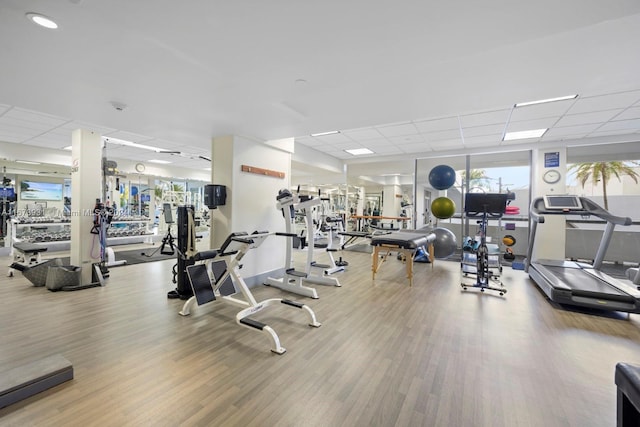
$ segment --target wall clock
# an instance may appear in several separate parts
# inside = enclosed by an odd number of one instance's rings
[[[560,181],[561,177],[560,171],[553,169],[546,171],[543,176],[543,181],[546,183],[550,184],[554,184]]]
[[[145,171],[145,165],[141,163],[137,163],[135,166],[135,170],[139,173],[141,173]]]

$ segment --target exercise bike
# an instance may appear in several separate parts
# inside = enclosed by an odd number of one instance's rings
[[[500,254],[491,254],[487,244],[486,236],[489,218],[501,218],[505,211],[507,202],[508,194],[494,193],[467,193],[465,197],[465,214],[467,218],[479,218],[479,242],[469,246],[471,250],[463,251],[463,257],[461,269],[464,278],[470,275],[475,276],[475,283],[461,282],[462,289],[477,288],[483,293],[486,289],[497,291],[500,296],[504,295],[507,291],[500,279],[502,267],[500,263]]]

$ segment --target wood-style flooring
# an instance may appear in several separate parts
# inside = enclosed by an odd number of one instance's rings
[[[313,300],[263,286],[254,289],[255,298],[287,297],[310,304],[323,326],[317,329],[307,326],[302,312],[279,305],[254,317],[274,328],[288,352],[281,356],[271,353],[266,336],[235,325],[234,316],[238,309],[218,301],[195,309],[190,318],[178,315],[182,302],[165,298],[173,287],[170,261],[111,268],[108,286],[73,292],[52,292],[34,287],[19,273],[13,278],[5,277],[8,258],[0,271],[0,372],[52,354],[61,354],[73,363],[76,379],[1,410],[0,426],[540,426],[615,426],[616,413],[615,363],[623,361],[640,364],[640,316],[616,313],[603,315],[563,309],[549,303],[524,272],[505,268],[503,280],[508,292],[503,298],[492,292],[461,291],[459,263],[415,264],[413,287],[409,287],[402,262],[390,256],[372,282],[370,254],[344,251],[341,255],[350,263],[346,272],[337,274],[343,287],[316,286],[321,299]],[[258,249],[244,258],[245,263],[265,254]]]

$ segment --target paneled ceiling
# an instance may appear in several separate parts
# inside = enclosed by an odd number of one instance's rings
[[[271,2],[231,2],[196,0],[180,3],[158,0],[110,0],[1,0],[0,9],[0,141],[59,150],[69,145],[72,129],[91,129],[109,138],[156,146],[182,155],[160,154],[115,144],[108,145],[109,157],[147,162],[153,157],[181,166],[204,169],[212,137],[234,133],[259,140],[295,137],[297,142],[345,162],[358,174],[411,173],[412,158],[530,147],[540,144],[588,144],[637,141],[640,136],[640,3],[635,0],[581,0],[533,2],[490,0],[480,3],[464,1],[439,2],[401,1],[302,2],[290,0]],[[51,31],[36,26],[25,18],[26,12],[38,12],[55,19],[61,28]],[[505,132],[549,128],[541,138],[503,142]],[[579,95],[576,99],[516,108],[513,104],[572,94]],[[368,147],[374,153],[356,158],[343,150]],[[295,169],[311,171],[314,166],[294,161]],[[310,134],[335,130],[341,132],[315,138]]]

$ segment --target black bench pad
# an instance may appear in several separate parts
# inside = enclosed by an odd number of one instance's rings
[[[386,245],[398,247],[404,249],[415,249],[426,245],[432,241],[426,234],[413,233],[407,232],[395,232],[387,234],[371,236],[371,245],[376,246],[381,246]]]

